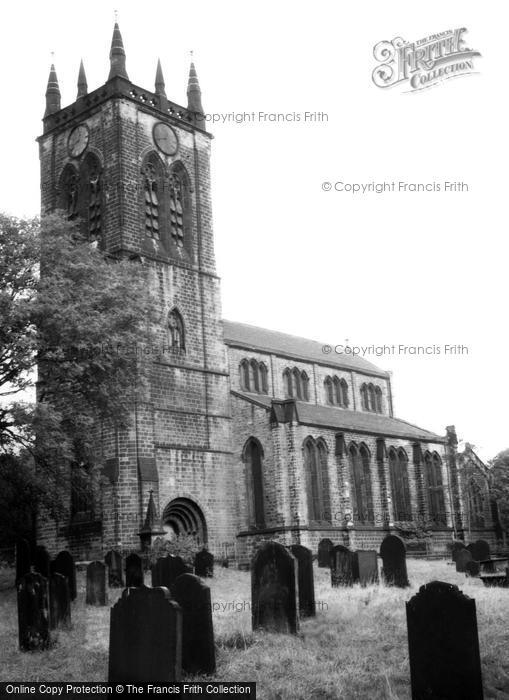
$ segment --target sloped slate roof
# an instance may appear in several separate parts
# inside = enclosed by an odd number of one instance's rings
[[[354,432],[382,435],[434,442],[445,443],[445,438],[434,433],[421,428],[405,421],[380,414],[342,409],[296,401],[297,416],[300,423],[307,425],[313,425]],[[268,409],[270,409],[273,399],[269,396],[244,392],[232,391],[232,394]]]
[[[362,357],[335,353],[334,351],[329,354],[324,353],[322,349],[324,344],[319,342],[279,332],[245,324],[223,320],[224,341],[228,345],[250,349],[254,351],[265,351],[297,360],[311,361],[348,370],[354,370],[377,376],[388,377],[389,373],[377,367]]]

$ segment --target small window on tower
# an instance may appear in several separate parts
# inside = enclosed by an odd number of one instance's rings
[[[60,186],[60,208],[63,209],[68,219],[71,220],[75,219],[78,215],[79,211],[78,201],[79,197],[79,177],[77,172],[74,167],[68,165],[64,170],[61,177]]]
[[[169,313],[168,320],[169,342],[170,349],[174,352],[179,353],[185,352],[185,340],[183,319],[178,311],[175,309]]]

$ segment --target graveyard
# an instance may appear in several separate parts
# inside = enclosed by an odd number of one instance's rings
[[[215,647],[215,671],[208,675],[184,676],[193,680],[256,681],[258,698],[392,698],[405,699],[411,696],[405,603],[414,596],[422,585],[436,579],[456,585],[462,592],[475,600],[484,691],[484,698],[509,698],[509,660],[506,653],[507,634],[505,622],[509,617],[509,588],[485,587],[481,580],[458,572],[451,561],[407,558],[408,588],[380,584],[331,587],[331,570],[314,565],[316,617],[301,617],[298,634],[283,634],[251,629],[251,572],[215,566],[213,577],[201,579],[210,589]],[[16,595],[13,570],[3,568],[0,577],[0,644],[2,651],[0,681],[103,681],[107,680],[110,631],[110,608],[121,598],[122,588],[108,588],[108,606],[86,605],[86,573],[79,569],[76,578],[76,599],[72,604],[72,620],[70,628],[63,626],[53,631],[51,648],[37,652],[19,651]],[[150,572],[145,572],[145,584],[151,586]]]

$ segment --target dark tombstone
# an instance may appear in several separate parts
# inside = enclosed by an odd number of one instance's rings
[[[224,568],[229,568],[229,560],[226,558],[222,560],[221,565]]]
[[[39,573],[28,573],[17,582],[17,600],[18,612],[19,644],[21,651],[35,651],[47,649],[50,645],[49,612],[48,580]]]
[[[330,567],[330,561],[331,551],[334,545],[330,539],[322,539],[318,545],[318,556],[317,554],[318,567]]]
[[[290,551],[297,561],[298,581],[299,609],[299,613],[301,617],[310,617],[316,615],[315,604],[314,579],[313,572],[313,556],[312,551],[305,547],[297,544],[290,547]]]
[[[354,559],[352,552],[346,547],[342,545],[335,545],[331,551],[330,559],[331,575],[331,584],[333,587],[344,586],[351,586],[355,580]]]
[[[478,561],[471,560],[466,562],[465,567],[465,571],[466,575],[472,577],[476,577],[479,575],[480,571],[480,565]]]
[[[465,543],[461,541],[455,540],[452,544],[451,551],[452,561],[455,562],[460,551],[461,551],[466,548],[465,547]]]
[[[482,700],[483,695],[475,601],[466,596],[455,586],[448,583],[434,581],[421,587],[418,593],[406,603],[407,623],[412,695],[413,700],[440,698],[451,700]]]
[[[465,573],[466,567],[467,562],[472,561],[472,555],[468,549],[463,549],[465,550],[460,551],[456,559],[456,571],[461,573]]]
[[[111,609],[110,618],[109,664],[108,683],[134,683],[180,681],[181,675],[182,625],[182,612],[177,603],[171,600],[169,591],[163,588],[150,588],[143,585],[135,588],[131,587],[124,590],[121,597]]]
[[[144,586],[143,564],[141,557],[134,552],[126,557],[125,564],[125,579],[127,588]]]
[[[178,576],[174,583],[174,598],[182,610],[182,669],[191,674],[210,674],[215,672],[216,666],[210,588],[203,583],[198,576],[188,573]]]
[[[108,601],[106,582],[106,568],[105,564],[99,561],[95,561],[88,564],[86,571],[86,604],[102,606],[107,605]]]
[[[29,542],[23,538],[18,538],[16,541],[15,551],[16,567],[16,582],[31,571],[31,551]]]
[[[473,555],[475,548],[474,543],[471,543],[466,546],[467,551],[469,551],[472,556],[472,560],[474,558]]]
[[[382,568],[382,575],[384,580],[387,585],[393,585],[399,587],[406,587],[410,585],[408,580],[406,564],[406,552],[405,545],[402,539],[395,535],[388,535],[383,540],[380,547],[380,554],[383,563]]]
[[[62,551],[55,557],[51,567],[53,573],[59,573],[67,577],[69,584],[69,588],[72,602],[77,598],[76,572],[74,560],[71,554],[67,551]]]
[[[262,628],[268,631],[297,634],[299,628],[297,563],[295,559],[285,547],[275,542],[267,542],[258,550],[253,559],[251,569],[252,617],[252,624],[253,630]]]
[[[356,574],[355,578],[364,586],[371,584],[378,583],[379,579],[378,572],[378,567],[377,552],[373,550],[360,550],[354,553]]]
[[[490,547],[488,542],[480,539],[473,543],[471,551],[473,561],[484,561],[490,559]]]
[[[111,549],[105,556],[105,561],[108,567],[108,586],[114,588],[123,587],[124,583],[122,564],[122,557],[120,553]]]
[[[50,629],[55,629],[58,627],[70,628],[71,624],[71,599],[68,578],[59,573],[52,573],[49,582],[50,627]]]
[[[45,547],[41,545],[37,545],[35,548],[33,558],[33,566],[35,571],[43,576],[49,580],[50,575],[51,571],[51,559],[49,554]]]
[[[163,586],[172,591],[174,583],[177,577],[185,573],[193,573],[180,556],[168,555],[165,557],[159,558],[156,563],[152,566],[152,586]]]
[[[213,577],[214,560],[214,556],[204,548],[200,552],[196,553],[194,560],[194,567],[195,575],[202,577]]]

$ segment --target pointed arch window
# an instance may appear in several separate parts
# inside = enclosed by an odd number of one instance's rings
[[[267,366],[262,361],[259,365],[260,385],[260,391],[264,394],[268,394],[268,373]]]
[[[292,369],[287,367],[283,372],[283,377],[285,396],[288,398],[294,398],[305,401],[309,401],[309,386],[310,382],[309,377],[306,372],[295,367]]]
[[[161,216],[160,207],[160,197],[163,190],[163,180],[162,167],[157,156],[151,155],[147,160],[142,170],[144,199],[145,227],[145,231],[146,235],[158,240],[160,239]]]
[[[185,332],[183,320],[181,315],[177,309],[173,309],[168,316],[168,323],[169,345],[170,349],[174,352],[179,353],[185,352]]]
[[[84,223],[88,237],[93,241],[97,241],[101,238],[102,226],[102,169],[98,158],[94,154],[89,153],[83,162],[81,170],[81,176],[83,203],[82,209],[83,213]]]
[[[241,385],[244,390],[250,391],[250,367],[248,359],[243,359],[240,364],[240,371]]]
[[[324,382],[325,395],[327,403],[334,404],[334,395],[333,382],[330,376],[327,376]]]
[[[264,497],[262,455],[262,450],[258,441],[251,437],[247,442],[244,448],[244,461],[247,467],[248,499],[249,504],[250,520],[256,527],[265,527]]]
[[[341,401],[341,405],[346,409],[349,405],[348,389],[348,385],[345,379],[341,377],[340,383]]]
[[[253,358],[250,363],[250,384],[254,392],[259,392],[259,383],[258,362]]]
[[[376,409],[375,407],[376,412],[381,413],[382,413],[382,391],[380,387],[376,385],[375,390],[375,401]]]
[[[300,372],[297,367],[292,370],[293,394],[297,399],[302,399],[302,395],[301,378]]]
[[[190,225],[190,197],[189,178],[186,170],[182,163],[178,162],[171,168],[169,179],[169,228],[171,237],[174,243],[179,247],[185,246],[189,238],[188,233]]]
[[[293,389],[292,374],[290,369],[286,368],[283,373],[283,379],[284,383],[285,395],[288,398],[293,398]]]
[[[312,438],[308,438],[304,443],[303,448],[303,460],[305,475],[308,500],[308,517],[309,521],[320,522],[330,520],[330,504],[328,471],[327,450],[324,444],[320,440],[317,444]]]
[[[378,413],[383,413],[382,394],[382,389],[378,386],[376,386],[372,383],[363,383],[360,390],[361,398],[361,403],[363,410]]]
[[[440,457],[435,451],[433,454],[426,452],[424,457],[425,475],[427,485],[428,503],[430,518],[435,525],[446,525],[446,518],[444,491],[442,473],[442,462]]]
[[[481,488],[475,479],[473,478],[469,481],[468,490],[469,513],[470,517],[470,527],[478,528],[485,527],[484,504],[484,497]]]
[[[72,165],[68,164],[64,169],[60,181],[60,199],[59,206],[65,213],[68,220],[73,220],[79,215],[79,176],[77,171]]]
[[[412,519],[410,494],[408,474],[408,458],[405,451],[401,448],[398,450],[391,448],[389,452],[389,465],[394,513],[395,520],[400,521],[408,521]]]
[[[301,380],[302,392],[302,399],[305,401],[309,401],[309,378],[306,372],[302,371],[300,376]]]
[[[369,451],[365,445],[361,444],[360,448],[352,442],[349,448],[349,458],[352,475],[354,508],[354,520],[362,524],[373,524],[374,520],[370,463],[370,455]]]
[[[333,377],[327,376],[324,382],[324,385],[326,402],[332,405],[340,406],[345,408],[349,405],[348,396],[348,385],[345,379],[334,375]]]
[[[253,358],[250,360],[244,357],[239,366],[241,387],[246,391],[267,394],[268,392],[268,371],[265,364]]]

